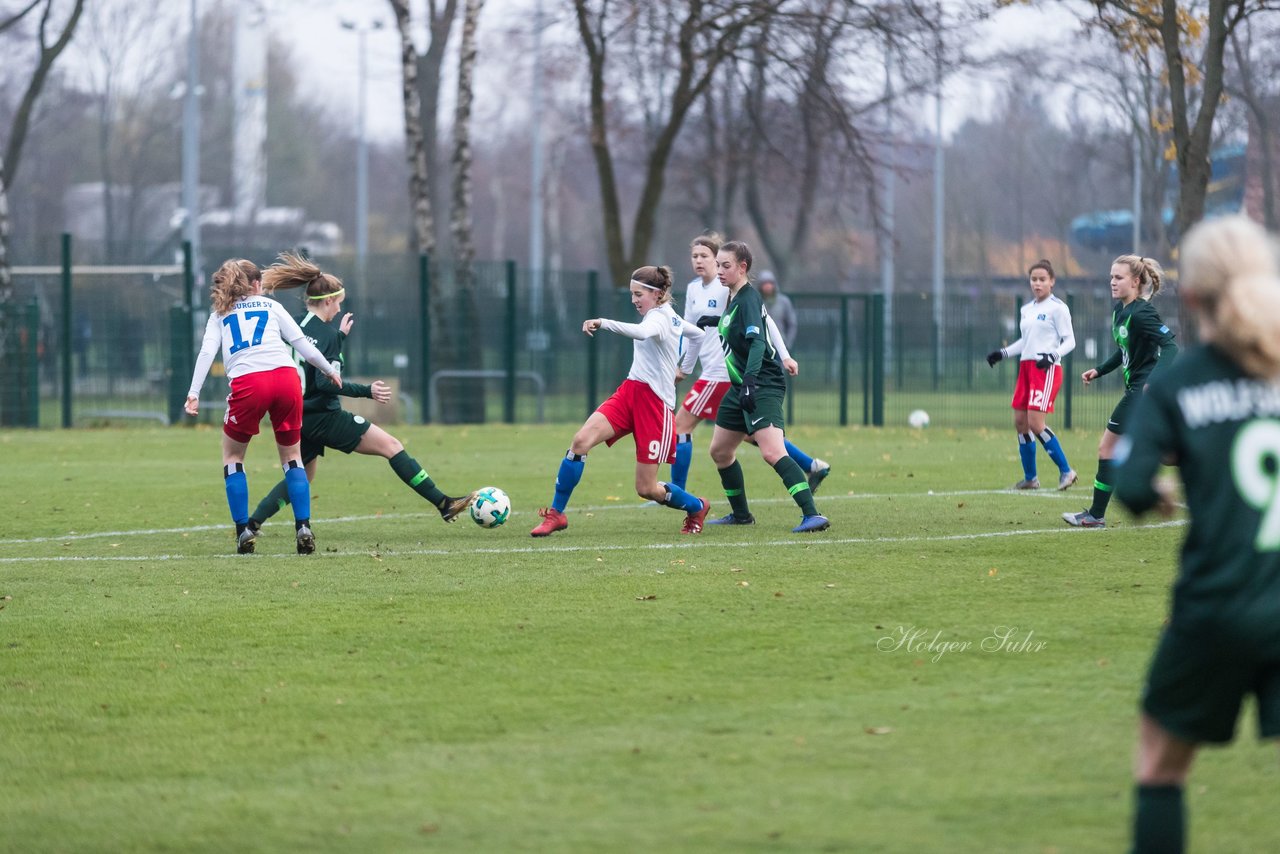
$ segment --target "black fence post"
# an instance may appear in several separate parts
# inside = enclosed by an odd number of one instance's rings
[[[72,425],[72,372],[71,349],[72,279],[72,235],[64,232],[61,236],[61,271],[62,330],[60,346],[62,393],[62,426],[69,429]]]
[[[25,352],[20,363],[26,363],[27,375],[24,382],[20,380],[18,384],[20,389],[25,384],[26,390],[24,404],[21,408],[25,414],[26,426],[37,429],[40,425],[39,413],[40,395],[38,350],[39,321],[40,315],[38,301],[34,298],[26,305],[25,318]]]
[[[599,401],[597,397],[599,364],[598,339],[595,335],[587,339],[586,417],[590,416]],[[588,305],[587,315],[591,318],[599,317],[599,278],[597,270],[590,270],[588,274],[588,291],[587,295]]]
[[[169,424],[175,424],[180,422],[184,413],[184,405],[192,371],[187,368],[192,357],[188,343],[191,336],[192,317],[182,304],[174,304],[170,310],[170,356],[168,410],[167,415]]]
[[[430,382],[431,373],[430,368],[431,355],[430,274],[429,255],[421,252],[418,257],[419,313],[420,367],[420,419],[423,424],[430,423],[431,417]]]
[[[508,424],[515,424],[516,391],[516,262],[509,259],[506,263],[506,297],[507,295],[504,365],[505,374],[504,393],[504,421]]]
[[[885,396],[884,381],[885,366],[884,361],[885,299],[884,294],[873,294],[871,298],[872,314],[872,339],[871,343],[872,379],[872,422],[874,426],[884,426],[884,400]]]
[[[169,424],[180,423],[183,419],[186,394],[194,367],[195,349],[194,305],[195,293],[194,262],[193,248],[190,241],[183,241],[181,248],[183,263],[183,294],[181,303],[173,306],[170,311],[169,358],[169,386],[168,419]]]
[[[865,294],[858,297],[862,304],[863,312],[863,329],[862,410],[862,426],[869,426],[871,422],[871,379],[872,363],[869,349],[873,338],[872,325],[872,309],[870,295]]]
[[[849,362],[851,348],[849,315],[850,300],[849,295],[840,295],[840,350],[839,373],[839,426],[848,426]]]

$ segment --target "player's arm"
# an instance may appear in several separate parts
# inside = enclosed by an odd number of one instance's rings
[[[1173,505],[1170,488],[1155,479],[1161,463],[1177,456],[1177,446],[1174,426],[1177,408],[1175,402],[1158,386],[1154,391],[1143,396],[1138,403],[1131,421],[1132,427],[1118,444],[1116,461],[1119,465],[1114,486],[1114,496],[1137,516],[1157,507],[1167,515],[1172,511]]]
[[[1094,368],[1097,377],[1103,376],[1117,369],[1122,364],[1122,355],[1120,350],[1116,349],[1108,359]]]
[[[699,341],[708,334],[707,330],[699,327],[683,318],[679,318],[680,324],[679,328],[682,336],[686,339],[693,341]],[[696,353],[696,348],[690,348],[690,351]]]
[[[792,358],[780,329],[771,314],[765,313],[764,316],[765,325],[768,332],[769,340],[774,346],[780,357],[784,362]]]
[[[743,373],[744,377],[757,377],[762,366],[767,344],[764,334],[764,316],[762,303],[757,292],[752,299],[743,300],[739,312],[739,317],[744,326],[744,336],[751,342]]]
[[[1174,333],[1159,317],[1156,311],[1152,308],[1142,313],[1143,332],[1159,344],[1159,353],[1157,361],[1148,378],[1148,382],[1168,369],[1176,358],[1178,350]]]
[[[185,408],[188,414],[195,415],[198,410],[198,402],[201,389],[211,367],[221,343],[221,334],[220,321],[215,313],[210,312],[200,350],[197,357],[187,397]]]
[[[700,347],[686,347],[682,348],[677,364],[678,374],[687,376],[691,374],[698,360],[700,351]],[[686,290],[684,306],[684,312],[682,318],[686,324],[702,331],[696,324],[698,319],[694,312],[698,310],[690,296],[693,290],[692,283]]]
[[[600,318],[596,328],[622,335],[635,340],[643,340],[655,337],[661,334],[665,323],[662,313],[652,309],[647,313],[639,324],[627,323],[604,318]]]
[[[1076,343],[1070,312],[1066,305],[1062,304],[1054,322],[1055,330],[1060,338],[1060,342],[1056,350],[1057,358],[1059,362],[1075,349]]]

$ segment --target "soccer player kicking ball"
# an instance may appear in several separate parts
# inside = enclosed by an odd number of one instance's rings
[[[631,301],[643,319],[638,325],[600,318],[585,320],[582,329],[589,336],[602,329],[634,339],[633,361],[626,380],[586,421],[576,434],[558,470],[552,506],[538,510],[543,521],[530,532],[533,537],[544,537],[569,527],[564,511],[583,472],[588,452],[602,441],[611,446],[630,432],[634,436],[637,463],[635,485],[639,496],[687,513],[681,533],[700,534],[710,505],[705,499],[693,496],[675,484],[659,482],[657,476],[659,465],[673,462],[675,450],[672,408],[675,402],[675,377],[678,346],[682,334],[693,341],[704,337],[704,330],[685,322],[671,307],[672,272],[666,267],[644,266],[633,272],[630,284]]]

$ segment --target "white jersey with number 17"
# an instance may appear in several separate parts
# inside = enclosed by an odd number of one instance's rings
[[[219,348],[222,352],[226,375],[229,379],[282,367],[295,368],[289,344],[308,361],[327,374],[334,370],[316,347],[308,340],[298,324],[280,304],[272,298],[260,295],[251,295],[234,304],[225,314],[210,313],[189,392],[189,397],[197,397]]]

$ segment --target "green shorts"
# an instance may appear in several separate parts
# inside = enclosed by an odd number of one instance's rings
[[[1237,631],[1219,631],[1210,626],[1189,630],[1172,623],[1164,630],[1151,663],[1142,699],[1142,709],[1175,736],[1190,742],[1225,743],[1232,740],[1244,697],[1251,693],[1257,697],[1259,735],[1263,738],[1280,737],[1280,658],[1273,655],[1276,631],[1270,631],[1272,638],[1252,642],[1242,641]]]
[[[1126,391],[1124,395],[1114,409],[1106,427],[1107,430],[1118,435],[1123,435],[1143,392],[1141,387],[1135,387]]]
[[[717,412],[715,424],[725,429],[750,435],[769,426],[784,428],[783,420],[785,389],[781,387],[765,386],[757,386],[756,395],[756,410],[751,413],[746,413],[742,410],[740,402],[740,386],[730,386],[721,402]]]
[[[364,418],[341,409],[315,413],[304,414],[301,443],[301,454],[304,465],[318,457],[323,456],[325,448],[331,448],[349,454],[353,452],[372,425]]]

